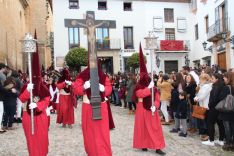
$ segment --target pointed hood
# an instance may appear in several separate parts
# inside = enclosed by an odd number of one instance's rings
[[[139,62],[140,70],[140,74],[143,74],[147,73],[148,74],[145,62],[144,55],[142,49],[141,44],[140,42],[139,53]]]
[[[71,76],[69,70],[66,68],[65,67],[62,71],[61,76],[58,82],[59,83],[61,83],[65,81],[66,80],[72,81],[71,80]]]
[[[147,87],[148,87],[148,84],[149,86],[151,80],[149,75],[148,74],[146,66],[144,59],[144,57],[141,45],[140,43],[139,55],[139,59],[140,73],[140,79],[136,85],[134,90],[133,99],[136,103],[138,100],[138,99],[136,95],[136,91],[140,90],[138,89],[143,89]],[[151,103],[152,103],[151,100],[151,94],[150,96],[143,98],[143,106],[145,109],[150,111]],[[155,87],[155,91],[154,93],[158,92],[157,91]]]
[[[140,42],[139,53],[139,59],[140,73],[140,77],[139,84],[145,87],[146,87],[148,86],[150,82],[149,80],[150,78],[147,71],[145,60],[141,45],[141,44]]]
[[[44,86],[42,82],[42,78],[40,64],[39,57],[38,44],[36,44],[36,52],[32,54],[32,83],[34,84],[33,95],[35,96],[39,96],[40,98],[41,99],[45,97],[50,95],[48,89]],[[37,36],[36,31],[35,29],[34,39],[37,39]]]

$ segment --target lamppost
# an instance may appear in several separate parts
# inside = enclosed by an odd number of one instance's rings
[[[154,51],[158,49],[157,42],[157,38],[159,38],[155,36],[153,31],[149,31],[148,36],[144,38],[145,40],[146,48],[144,49],[149,50],[150,50],[150,54],[151,66],[151,81],[155,80],[154,79],[153,70],[153,64],[154,56],[153,58]],[[152,100],[151,98],[152,106],[150,107],[154,107],[154,86],[151,90],[152,94],[151,93]],[[152,110],[152,115],[154,115],[154,113]]]
[[[31,66],[32,68],[31,61],[31,54],[35,52],[36,52],[36,42],[37,42],[32,36],[30,33],[26,33],[24,39],[20,42],[22,42],[22,50],[25,54],[26,52],[28,56],[28,63],[29,79],[30,83],[32,83],[32,71]],[[31,127],[32,135],[34,135],[34,113],[32,108],[31,110]],[[30,103],[33,103],[33,93],[31,89],[30,92]]]
[[[160,59],[158,55],[156,55],[156,64],[159,69],[160,66]]]
[[[190,63],[190,61],[187,53],[184,58],[185,58],[185,64],[188,68]]]
[[[204,51],[208,51],[212,53],[213,50],[212,47],[211,45],[208,49],[207,46],[207,44],[209,44],[205,41],[202,43]]]

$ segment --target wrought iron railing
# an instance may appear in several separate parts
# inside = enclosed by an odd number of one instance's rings
[[[121,44],[120,39],[97,39],[96,41],[97,49],[100,50],[108,50],[119,49],[121,48]]]
[[[216,20],[214,24],[209,27],[208,30],[207,36],[208,40],[216,36],[217,35],[218,35],[224,32],[228,32],[229,30],[229,19],[227,16],[226,18],[222,18],[218,20]]]

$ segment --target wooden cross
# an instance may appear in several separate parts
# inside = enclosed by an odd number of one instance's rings
[[[88,45],[89,59],[90,76],[91,90],[91,100],[90,100],[92,107],[93,119],[98,120],[102,119],[101,114],[101,100],[99,88],[99,83],[98,66],[97,59],[96,40],[96,28],[116,28],[116,23],[115,21],[105,20],[95,20],[95,15],[93,11],[87,11],[86,14],[86,19],[65,19],[65,26],[71,28],[71,27],[86,28],[87,30]]]

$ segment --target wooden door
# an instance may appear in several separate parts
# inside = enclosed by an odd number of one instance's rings
[[[222,53],[219,53],[217,57],[218,59],[218,65],[219,65],[221,69],[227,69],[226,60],[226,52]]]

